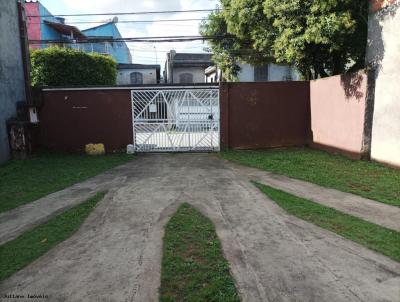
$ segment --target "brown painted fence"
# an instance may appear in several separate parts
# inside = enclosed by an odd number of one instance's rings
[[[220,83],[221,148],[248,149],[310,145],[316,148],[337,151],[359,159],[363,153],[368,153],[370,149],[373,102],[371,108],[371,93],[369,89],[367,72],[361,71],[355,74],[334,77],[308,82],[226,83]],[[42,147],[58,151],[82,152],[87,143],[104,143],[108,153],[123,150],[133,142],[133,135],[130,87],[112,87],[111,88],[49,89],[43,91],[43,104],[39,111]]]
[[[64,89],[59,90],[43,91],[43,105],[39,112],[41,127],[41,142],[42,146],[48,149],[57,151],[78,152],[83,152],[85,144],[92,143],[104,143],[108,153],[126,149],[127,144],[131,144],[133,139],[132,120],[130,93],[130,89]]]
[[[268,82],[264,83],[221,83],[220,95],[221,111],[221,148],[246,149],[254,149],[300,145],[306,145],[309,126],[309,82]]]

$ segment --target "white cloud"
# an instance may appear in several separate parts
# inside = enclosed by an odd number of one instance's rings
[[[86,12],[94,13],[113,12],[130,12],[145,11],[150,9],[165,10],[181,10],[181,0],[140,0],[142,1],[125,0],[62,0],[63,4],[68,7],[72,9],[79,10],[83,10]]]
[[[80,13],[99,13],[152,11],[189,10],[214,8],[219,1],[217,0],[141,0],[139,1],[127,0],[57,0],[61,3],[58,11],[63,11],[63,8],[69,12]],[[189,22],[169,22],[139,23],[120,23],[117,25],[123,37],[143,37],[191,35],[199,35],[198,28],[201,21],[191,21]],[[135,63],[155,63],[156,58],[154,46],[157,50],[158,63],[163,65],[165,60],[165,55],[168,50],[173,49],[179,52],[202,52],[205,45],[200,41],[193,42],[155,43],[128,43]],[[118,16],[120,21],[127,20],[133,20],[180,19],[195,19],[205,17],[208,13],[195,12],[191,13],[160,14],[136,15],[122,15]],[[67,21],[76,20],[82,21],[82,19],[96,21],[112,18],[114,16],[75,17],[67,19]],[[86,24],[78,27],[85,28],[97,25],[95,24]]]

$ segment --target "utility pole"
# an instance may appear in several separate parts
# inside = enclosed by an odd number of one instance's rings
[[[153,48],[155,51],[156,65],[158,64],[157,50],[155,45],[154,47],[153,45]]]
[[[25,7],[23,1],[17,1],[18,9],[18,16],[19,26],[20,40],[22,60],[24,72],[25,86],[26,101],[28,104],[32,104],[31,79],[30,74],[31,67],[30,62],[30,57],[28,39],[26,24],[26,20]]]

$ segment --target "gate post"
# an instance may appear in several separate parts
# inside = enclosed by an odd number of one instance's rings
[[[229,83],[227,82],[220,82],[220,147],[221,151],[229,149]]]

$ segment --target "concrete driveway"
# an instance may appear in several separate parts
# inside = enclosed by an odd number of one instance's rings
[[[210,154],[167,154],[139,156],[137,160],[113,170],[118,181],[90,216],[78,232],[24,269],[3,282],[0,287],[1,299],[7,294],[46,294],[50,301],[157,301],[160,278],[160,269],[163,227],[181,202],[191,203],[213,220],[222,243],[225,255],[231,264],[231,268],[243,301],[400,301],[400,264],[311,224],[288,215],[260,192],[250,183],[247,174]]]

